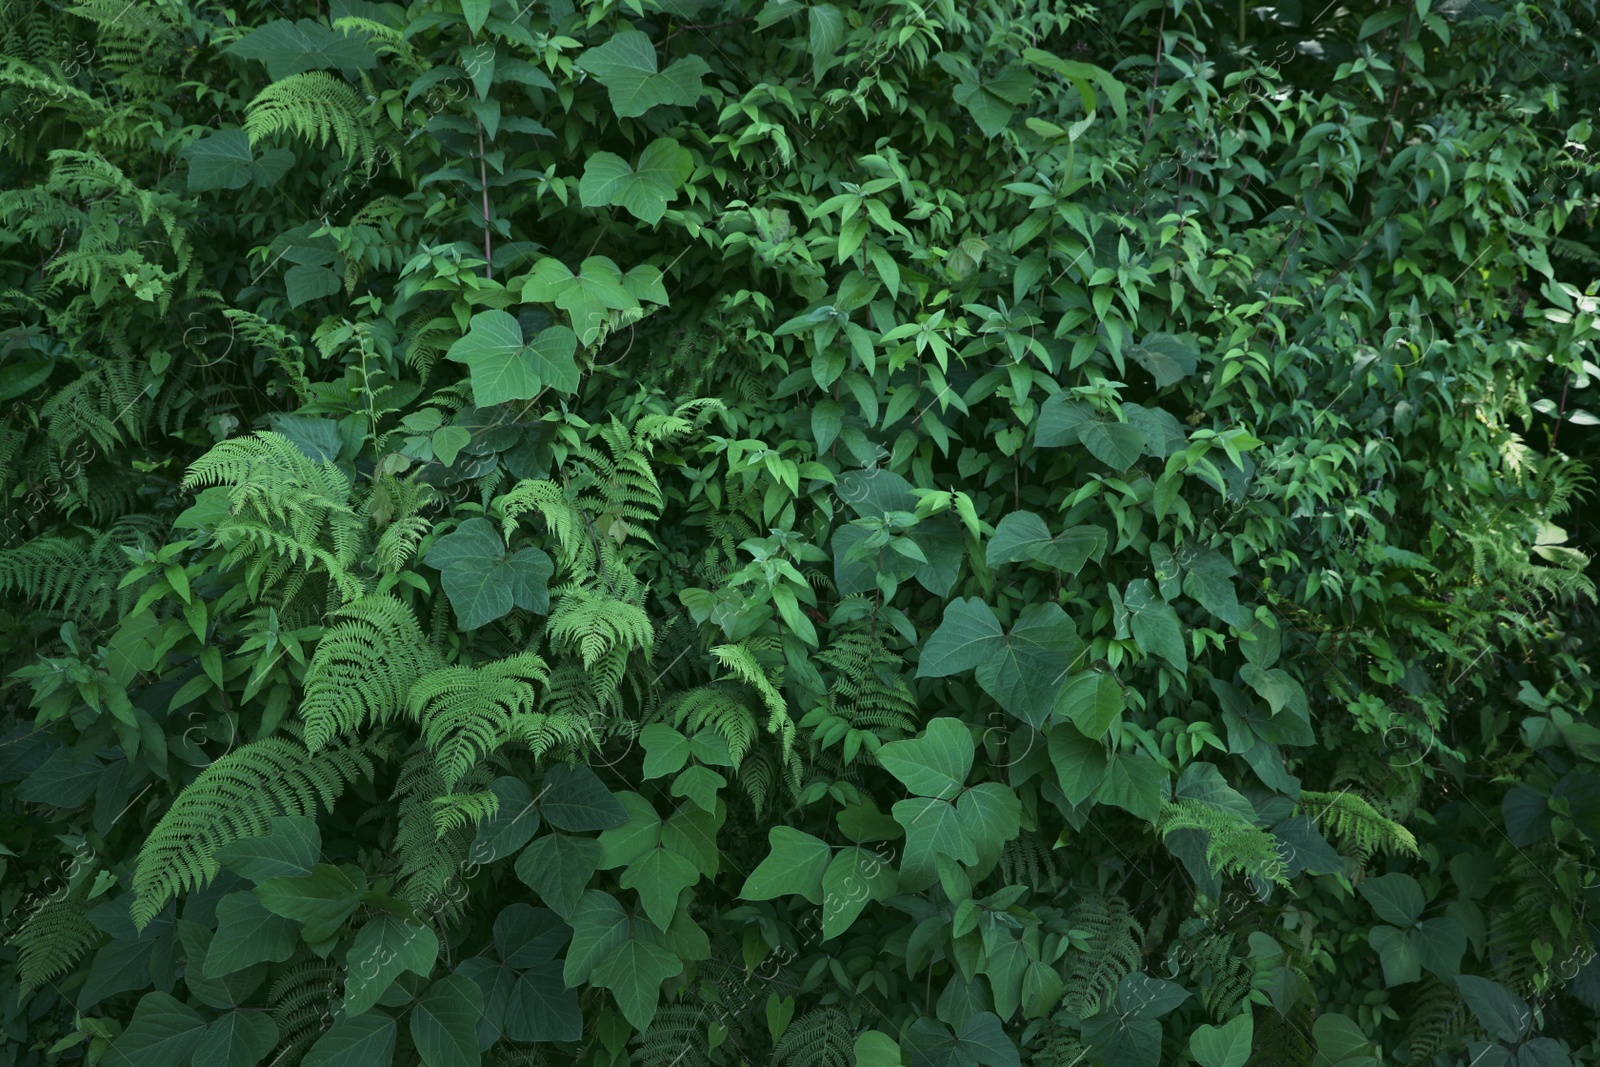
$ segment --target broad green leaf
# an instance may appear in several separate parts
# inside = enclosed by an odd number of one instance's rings
[[[554,960],[557,954],[570,940],[571,930],[552,909],[534,907],[519,901],[503,908],[495,919],[493,933],[495,947],[505,965],[520,969],[538,966]]]
[[[1247,822],[1255,822],[1256,811],[1247,798],[1229,785],[1215,765],[1204,762],[1193,762],[1184,768],[1173,791],[1173,799],[1192,799],[1222,812],[1234,815]]]
[[[424,563],[441,570],[441,582],[463,628],[476,629],[504,616],[517,606],[541,613],[548,611],[548,581],[555,567],[549,556],[538,548],[528,547],[510,554],[492,522],[477,516],[468,519],[453,531],[437,540],[424,557]]]
[[[303,264],[290,267],[284,274],[286,293],[291,307],[297,308],[314,300],[333,296],[341,291],[342,285],[339,275],[326,267]]]
[[[610,152],[598,152],[587,160],[579,188],[580,202],[586,207],[620,206],[645,223],[653,225],[660,221],[670,203],[693,171],[694,163],[690,153],[670,137],[661,137],[650,143],[640,156],[636,167],[631,167],[626,160]]]
[[[307,817],[273,816],[270,821],[270,831],[264,835],[236,839],[217,849],[216,858],[221,865],[256,884],[272,878],[310,875],[321,854],[321,837],[315,820]]]
[[[847,26],[843,14],[833,4],[815,4],[807,8],[809,23],[808,51],[812,60],[812,79],[814,84],[820,84],[825,72],[836,63],[836,54],[844,38]]]
[[[1421,888],[1414,878],[1402,873],[1393,873],[1381,876],[1365,878],[1357,888],[1380,918],[1387,922],[1403,928],[1410,927],[1422,913],[1426,900]]]
[[[1456,978],[1456,986],[1466,1004],[1489,1033],[1507,1042],[1516,1042],[1527,1032],[1531,1017],[1526,1003],[1512,994],[1503,986],[1489,979],[1470,975],[1461,975]]]
[[[999,649],[1005,633],[993,612],[981,599],[974,597],[954,600],[946,606],[942,623],[922,647],[916,677],[942,677],[976,668]]]
[[[688,106],[695,103],[703,91],[699,80],[711,69],[698,55],[676,60],[664,71],[657,72],[657,58],[654,46],[646,34],[632,29],[619,32],[603,45],[588,49],[577,58],[576,66],[588,72],[607,88],[614,112],[620,117],[628,118],[641,116],[654,107],[666,104]]]
[[[140,1067],[167,1067],[187,1061],[199,1044],[207,1028],[205,1020],[191,1008],[164,992],[149,992],[141,998],[126,1029],[110,1046],[109,1062]]]
[[[857,1036],[853,1045],[854,1067],[902,1067],[902,1056],[900,1048],[896,1041],[887,1034],[874,1030],[867,1030]]]
[[[611,955],[628,937],[630,920],[618,902],[607,893],[589,889],[584,893],[569,920],[574,932],[565,959],[563,977],[567,988],[576,988],[589,979],[597,966]]]
[[[465,977],[450,975],[433,982],[410,1013],[410,1033],[423,1062],[428,1067],[478,1067],[481,1061],[476,1032],[476,1023],[483,1010],[483,995],[477,984]]]
[[[361,1015],[373,1007],[401,973],[410,970],[426,980],[439,954],[439,941],[432,929],[423,923],[405,921],[385,912],[368,919],[357,934],[347,957],[348,974],[345,990],[345,1013],[350,1016]]]
[[[637,890],[647,915],[662,931],[667,928],[677,907],[677,902],[682,891],[698,881],[700,873],[696,865],[678,854],[663,847],[657,847],[630,863],[620,878],[621,888]]]
[[[307,942],[314,943],[333,936],[359,904],[365,889],[365,877],[359,869],[349,865],[341,868],[319,863],[309,876],[270,879],[256,888],[255,894],[265,908],[275,914],[303,923],[302,935]],[[351,878],[351,871],[361,879],[359,883]]]
[[[1151,333],[1141,342],[1130,347],[1125,351],[1139,364],[1153,376],[1157,388],[1165,388],[1194,373],[1197,365],[1198,351],[1194,346],[1177,336],[1165,333]]]
[[[611,954],[596,966],[593,977],[594,982],[612,991],[624,1016],[636,1031],[646,1031],[655,1015],[662,983],[683,971],[683,961],[658,943],[650,930],[635,920],[631,925],[631,936],[626,937]]]
[[[293,920],[269,912],[252,892],[236,892],[223,897],[216,909],[218,927],[207,952],[203,966],[204,977],[213,979],[222,978],[260,962],[283,962],[291,956],[300,940],[298,927]]]
[[[1253,1016],[1247,1013],[1236,1017],[1220,1027],[1202,1023],[1190,1036],[1189,1047],[1200,1067],[1243,1067],[1251,1055],[1253,1039]]]
[[[1052,602],[1031,604],[1024,608],[1016,623],[976,671],[976,681],[1008,711],[1038,730],[1045,725],[1066,680],[1069,666],[1082,647],[1074,626],[1059,605]]]
[[[606,830],[598,840],[601,850],[600,869],[610,870],[630,863],[661,843],[663,821],[648,800],[636,793],[624,792],[618,799],[628,816],[624,823]]]
[[[569,394],[577,390],[581,378],[574,357],[578,341],[572,330],[560,325],[545,328],[530,342],[524,342],[521,326],[514,317],[504,311],[490,310],[473,315],[467,334],[453,344],[445,358],[466,364],[470,371],[474,398],[479,408],[507,402],[532,399],[545,389]]]
[[[1103,780],[1107,764],[1107,750],[1099,740],[1089,739],[1070,724],[1059,724],[1048,733],[1048,751],[1051,765],[1055,768],[1061,789],[1070,803],[1080,805],[1093,793]]]
[[[993,78],[980,78],[964,82],[955,87],[953,95],[956,102],[967,109],[986,138],[995,138],[1008,123],[1016,111],[1016,107],[1025,103],[1031,98],[1036,82],[1033,76],[1021,65],[1011,64],[1004,68]]]
[[[1099,554],[1105,547],[1107,539],[1104,529],[1091,525],[1079,526],[1066,530],[1058,537],[1051,534],[1043,519],[1031,512],[1017,511],[1002,518],[986,549],[986,563],[991,567],[1006,563],[1033,560],[1075,575],[1088,559]]]
[[[957,1037],[959,1047],[964,1057],[976,1062],[981,1067],[1021,1067],[1017,1044],[1005,1031],[1000,1020],[993,1012],[979,1011],[971,1016],[959,1029]]]
[[[1153,825],[1159,820],[1162,797],[1162,783],[1167,780],[1167,774],[1150,756],[1130,748],[1114,754],[1107,764],[1102,782],[1096,794],[1096,800],[1124,808]]]
[[[1057,697],[1053,710],[1055,717],[1069,719],[1084,736],[1092,740],[1100,739],[1118,719],[1126,704],[1122,687],[1107,671],[1091,670],[1069,678]]]
[[[1151,977],[1141,972],[1133,972],[1123,977],[1118,986],[1117,1001],[1121,1010],[1136,1018],[1154,1019],[1166,1015],[1180,1007],[1191,996],[1190,992],[1174,982]]]
[[[461,0],[462,11],[471,34],[476,35],[481,31],[490,13],[492,5],[492,0]]]
[[[1057,393],[1046,400],[1041,406],[1035,425],[1036,444],[1040,447],[1060,447],[1079,442],[1082,430],[1095,420],[1094,411],[1086,401],[1074,399],[1067,393]]]
[[[154,947],[152,941],[134,941],[114,940],[100,947],[95,953],[87,978],[77,996],[78,1011],[86,1011],[94,1007],[107,997],[126,992],[143,989],[150,981],[150,965]]]
[[[528,302],[553,303],[569,314],[575,344],[591,345],[609,321],[611,311],[637,309],[638,301],[624,288],[622,272],[613,261],[603,255],[585,258],[576,275],[559,259],[545,258],[536,263],[524,284],[523,297]],[[559,388],[564,392],[576,391],[578,376],[575,363],[570,375]],[[561,368],[570,362],[571,350],[563,350]]]
[[[1225,623],[1236,626],[1245,626],[1249,618],[1239,604],[1232,579],[1236,573],[1235,568],[1219,553],[1212,549],[1204,549],[1188,561],[1183,581],[1183,592]]]
[[[281,81],[293,75],[313,70],[335,68],[342,70],[371,70],[378,66],[377,58],[367,45],[365,36],[341,33],[310,19],[273,19],[222,50],[226,53],[265,63],[269,77],[274,81]]]
[[[918,893],[938,879],[938,857],[945,856],[969,865],[977,864],[979,858],[975,843],[963,827],[955,805],[945,800],[920,797],[897,802],[892,809],[893,817],[905,828],[907,836],[900,872],[900,892]]]
[[[541,901],[564,919],[570,919],[589,881],[598,868],[602,855],[601,845],[593,839],[559,834],[549,834],[534,841],[518,856],[515,867],[518,877],[535,891]]]
[[[544,778],[541,809],[544,819],[558,829],[575,832],[604,830],[623,825],[629,819],[629,812],[588,766],[563,764],[553,766]]]
[[[998,860],[1006,843],[1016,838],[1020,831],[1022,810],[1020,800],[1012,789],[1000,782],[984,782],[965,790],[956,803],[957,816],[962,828],[977,848],[980,869]]]
[[[1147,454],[1163,459],[1185,448],[1188,443],[1188,438],[1177,418],[1170,412],[1162,408],[1148,408],[1134,402],[1125,402],[1121,405],[1123,414],[1129,423],[1139,429],[1145,437]]]
[[[397,1026],[393,1019],[382,1015],[366,1014],[362,1016],[337,1018],[325,1034],[317,1040],[302,1062],[303,1067],[390,1067],[397,1038]]]
[[[1360,1027],[1345,1015],[1330,1012],[1319,1015],[1313,1025],[1312,1032],[1319,1053],[1334,1065],[1348,1058],[1365,1053],[1371,1045]]]
[[[1106,420],[1093,420],[1083,424],[1079,429],[1079,440],[1095,458],[1117,471],[1127,470],[1137,462],[1147,443],[1143,432],[1130,424]]]
[[[1420,963],[1426,969],[1446,979],[1459,975],[1461,959],[1467,949],[1467,937],[1465,929],[1457,920],[1448,916],[1439,916],[1420,921],[1410,935]]]
[[[1024,62],[1049,70],[1071,80],[1079,90],[1087,110],[1093,111],[1097,101],[1090,83],[1097,85],[1106,94],[1118,119],[1126,117],[1126,87],[1109,72],[1099,67],[1078,61],[1062,59],[1040,49],[1025,48],[1022,57]]]
[[[1388,925],[1375,925],[1368,933],[1368,943],[1378,954],[1383,972],[1385,984],[1391,987],[1419,980],[1421,976],[1420,962],[1412,942],[1404,931]]]
[[[895,892],[897,881],[895,869],[874,853],[864,848],[854,846],[841,849],[832,859],[822,877],[824,918],[823,923],[823,939],[830,939],[849,929],[870,901],[883,901]]]
[[[682,770],[690,755],[690,741],[681,733],[667,724],[656,723],[643,727],[639,740],[646,753],[643,765],[644,776],[647,780],[661,777]]]
[[[285,149],[270,149],[257,160],[247,134],[240,128],[217,130],[191,144],[179,153],[189,164],[187,188],[190,193],[223,189],[236,190],[254,182],[260,186],[269,186],[283,176],[294,163],[294,155]]]
[[[509,994],[505,1008],[505,1035],[513,1041],[526,1042],[575,1041],[582,1039],[583,1023],[577,991],[567,989],[562,980],[560,970],[553,965],[526,973],[519,978]]]
[[[883,745],[877,753],[880,764],[916,795],[953,799],[960,792],[971,770],[975,755],[975,747],[968,727],[960,719],[941,717],[929,721],[922,737]]]
[[[502,776],[490,783],[490,790],[499,800],[498,810],[479,824],[468,858],[471,862],[482,865],[510,856],[522,848],[538,831],[540,816],[531,791],[518,777]]]
[[[1132,636],[1145,651],[1161,657],[1182,674],[1187,672],[1187,652],[1180,623],[1173,608],[1162,600],[1149,579],[1137,579],[1129,583],[1124,594],[1124,603],[1128,612]]]
[[[832,849],[828,844],[811,835],[787,826],[776,826],[769,831],[770,853],[751,873],[738,896],[748,900],[764,900],[797,893],[815,905],[823,902],[823,877],[832,856]]]
[[[279,1030],[269,1013],[257,1010],[236,1010],[227,1013],[211,1023],[194,1051],[194,1063],[218,1067],[253,1067],[268,1055],[279,1040]]]
[[[1252,664],[1246,664],[1241,669],[1241,679],[1264,698],[1275,716],[1287,707],[1296,718],[1304,722],[1309,722],[1309,708],[1304,688],[1288,672],[1277,668],[1263,670]]]

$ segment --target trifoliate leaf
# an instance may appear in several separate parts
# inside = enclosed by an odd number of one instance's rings
[[[510,401],[531,399],[547,388],[567,395],[576,391],[580,382],[579,370],[573,358],[578,343],[572,331],[563,326],[552,326],[540,332],[530,344],[524,342],[521,328],[516,319],[505,311],[491,310],[473,315],[468,333],[453,344],[445,358],[466,364],[471,372],[474,399],[480,408]]]
[[[669,136],[652,141],[643,151],[636,167],[630,167],[626,160],[610,152],[598,152],[587,160],[579,189],[581,202],[585,207],[620,206],[648,225],[659,222],[665,211],[693,170],[694,164],[691,154]]]
[[[673,62],[663,71],[658,72],[656,51],[649,37],[638,30],[623,30],[599,47],[590,48],[577,58],[575,65],[590,74],[607,87],[614,112],[620,117],[638,117],[657,106],[668,104],[687,106],[694,104],[702,92],[701,79],[711,68],[700,56],[690,56]]]

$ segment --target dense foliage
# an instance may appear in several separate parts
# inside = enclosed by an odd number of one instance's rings
[[[1544,1067],[1600,1060],[1595,847],[1600,838],[1595,588],[1583,530],[1600,312],[1591,121],[1600,99],[1597,0],[1335,0],[1334,4],[903,0],[495,0],[10,1],[0,19],[0,524],[0,917],[0,1064],[101,1063],[110,1067],[542,1064],[827,1067],[1472,1064]]]

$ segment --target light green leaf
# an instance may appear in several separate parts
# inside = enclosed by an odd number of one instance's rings
[[[661,137],[650,143],[641,154],[636,168],[630,167],[626,160],[610,152],[599,152],[588,158],[579,188],[580,200],[584,207],[620,206],[647,224],[653,225],[661,220],[668,204],[677,196],[678,191],[693,171],[693,159],[690,153],[670,137]]]
[[[340,292],[342,285],[338,274],[324,267],[302,264],[289,268],[285,274],[286,293],[291,307],[297,308],[313,300],[331,296]]]
[[[955,805],[945,800],[920,797],[898,802],[892,808],[893,817],[906,829],[907,840],[902,859],[899,888],[901,892],[917,893],[938,879],[938,857],[945,856],[969,865],[976,865],[979,859],[975,843],[963,828]]]
[[[433,982],[410,1013],[410,1031],[419,1054],[427,1067],[478,1067],[481,1061],[476,1032],[476,1023],[483,1010],[483,995],[476,983],[465,977],[450,975]]]
[[[1069,719],[1088,739],[1097,740],[1104,736],[1125,708],[1126,700],[1122,688],[1108,672],[1093,670],[1071,677],[1062,689],[1052,712],[1058,717]]]
[[[916,677],[941,677],[976,668],[999,648],[1005,634],[993,611],[980,598],[955,599],[947,604],[941,625],[925,644],[921,652]]]
[[[1220,1027],[1202,1023],[1190,1037],[1190,1048],[1200,1067],[1244,1067],[1252,1052],[1253,1036],[1253,1017],[1247,1013],[1237,1017]]]
[[[778,826],[769,830],[770,854],[750,874],[739,894],[742,899],[763,900],[797,893],[815,905],[823,902],[823,878],[833,852],[828,844],[811,835],[787,826]]]
[[[643,773],[646,780],[662,777],[682,769],[690,756],[690,744],[688,738],[672,727],[661,723],[645,726],[640,735],[640,742],[646,753],[643,765]]]
[[[711,69],[698,55],[677,60],[664,71],[658,72],[655,48],[646,34],[636,30],[623,30],[599,47],[590,48],[577,58],[576,66],[586,71],[607,87],[614,112],[620,117],[638,117],[657,106],[668,104],[687,106],[694,104],[703,91],[699,80]]]
[[[1128,613],[1132,636],[1145,651],[1160,656],[1181,673],[1187,672],[1187,653],[1180,624],[1174,609],[1160,598],[1155,588],[1148,579],[1137,579],[1129,583],[1124,594],[1124,604]]]
[[[1082,429],[1094,420],[1094,411],[1087,402],[1075,399],[1065,392],[1050,396],[1041,406],[1035,425],[1036,442],[1039,447],[1060,447],[1079,442]]]
[[[511,401],[532,399],[546,388],[568,394],[576,391],[581,380],[574,356],[578,340],[570,329],[559,325],[546,328],[530,343],[524,342],[521,328],[516,319],[504,311],[490,310],[473,315],[467,334],[454,343],[445,358],[466,364],[470,370],[474,399],[480,408]]]
[[[1006,843],[1018,836],[1022,810],[1020,800],[1011,788],[999,782],[985,782],[967,789],[956,802],[957,815],[962,828],[977,848],[980,869],[998,860]]]
[[[257,159],[245,130],[235,128],[219,130],[191,143],[179,154],[190,163],[186,187],[189,192],[240,189],[254,181],[257,186],[269,186],[282,177],[294,163],[294,155],[286,149],[271,149]]]
[[[903,1067],[900,1046],[888,1035],[876,1030],[868,1030],[860,1034],[855,1040],[853,1048],[854,1060],[854,1067]]]
[[[1467,946],[1467,934],[1462,924],[1450,916],[1438,916],[1419,922],[1410,935],[1421,966],[1445,979],[1454,978],[1459,974],[1461,960]]]
[[[1164,388],[1194,373],[1197,366],[1198,350],[1191,344],[1178,336],[1166,333],[1151,333],[1141,342],[1126,349],[1127,353],[1153,376],[1157,388]]]
[[[975,749],[969,729],[960,719],[941,717],[930,720],[922,737],[893,742],[882,746],[877,753],[880,764],[915,794],[953,800],[964,785],[973,765]]]
[[[698,882],[700,875],[698,868],[687,859],[663,847],[656,847],[629,864],[619,880],[623,888],[637,890],[647,915],[659,929],[666,930],[677,908],[677,901],[682,891]]]
[[[659,944],[647,927],[641,927],[637,920],[631,925],[631,934],[604,960],[596,967],[593,978],[596,984],[611,989],[624,1016],[637,1032],[648,1028],[656,1012],[661,985],[669,978],[681,973],[684,964],[680,958]]]
[[[633,310],[640,305],[623,285],[621,271],[613,261],[603,256],[593,256],[583,261],[576,275],[560,260],[548,257],[539,261],[524,283],[523,298],[529,302],[554,303],[569,314],[576,342],[589,346],[609,322],[610,310]],[[574,366],[572,389],[562,390],[570,392],[576,389],[576,370]]]

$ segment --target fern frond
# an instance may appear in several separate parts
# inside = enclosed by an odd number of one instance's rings
[[[1339,843],[1361,857],[1369,856],[1376,851],[1418,855],[1417,841],[1410,831],[1379,813],[1367,799],[1351,790],[1338,793],[1303,791],[1300,800],[1301,809],[1326,828]]]
[[[1274,835],[1236,814],[1198,800],[1185,798],[1163,804],[1156,830],[1164,837],[1182,830],[1198,830],[1206,834],[1207,861],[1214,875],[1229,872],[1258,877],[1288,887],[1289,879]]]
[[[19,1000],[25,1001],[31,992],[67,972],[89,947],[102,936],[102,932],[89,921],[85,904],[69,899],[46,899],[23,923],[11,940],[18,953]]]
[[[1109,1001],[1121,980],[1139,966],[1142,929],[1122,897],[1090,894],[1080,899],[1068,912],[1068,926],[1082,932],[1088,949],[1070,953],[1068,974],[1062,1002],[1067,1011],[1083,1019],[1094,1015]]]
[[[359,158],[370,168],[376,156],[377,140],[372,128],[367,104],[351,85],[324,71],[311,71],[293,75],[268,85],[247,105],[244,128],[253,144],[283,131],[325,147],[332,140],[348,160]]]
[[[438,654],[423,635],[411,609],[392,596],[364,597],[337,612],[345,620],[323,633],[307,667],[299,717],[305,722],[305,740],[310,750],[317,751],[335,737],[354,732],[367,723],[383,723],[407,707],[407,698],[417,680],[440,666]]]
[[[476,763],[508,741],[536,732],[545,717],[538,713],[543,687],[549,676],[545,662],[533,653],[529,652],[477,667],[456,666],[442,667],[420,678],[412,688],[408,700],[408,714],[422,725],[424,740],[435,756],[437,767],[446,788],[452,788]]]
[[[810,1012],[792,1021],[774,1050],[774,1063],[786,1067],[849,1067],[854,1061],[852,1050],[854,1037],[847,1017],[839,1008],[825,1007]]]
[[[207,884],[219,869],[214,853],[229,841],[267,833],[272,815],[313,815],[318,806],[329,810],[350,781],[373,774],[369,743],[332,745],[314,753],[307,749],[294,726],[284,725],[285,735],[263,738],[227,753],[208,766],[182,791],[145,840],[137,858],[133,881],[136,898],[131,914],[140,930],[179,892]]]

